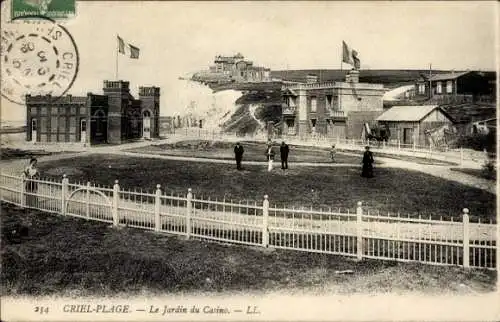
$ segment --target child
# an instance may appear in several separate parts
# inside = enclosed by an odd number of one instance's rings
[[[330,151],[330,155],[332,163],[333,162],[335,162],[336,153],[336,149],[335,145],[332,145],[332,147]]]

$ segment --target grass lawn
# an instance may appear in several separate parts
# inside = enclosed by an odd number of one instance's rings
[[[489,175],[482,169],[478,169],[460,168],[450,168],[450,170],[460,172],[474,176],[479,178],[486,179],[493,181],[496,181],[496,171],[491,171],[493,172]]]
[[[70,182],[85,182],[89,181],[102,185],[110,186],[118,178],[121,188],[128,189],[138,188],[152,192],[157,184],[161,184],[163,190],[170,193],[185,195],[188,188],[192,188],[194,195],[220,199],[224,198],[239,201],[249,200],[261,202],[264,195],[268,194],[271,205],[294,207],[335,207],[348,208],[353,212],[358,201],[362,201],[367,209],[394,213],[399,211],[403,215],[414,214],[441,216],[445,217],[449,215],[459,216],[464,207],[469,207],[471,218],[492,219],[496,218],[495,195],[485,191],[458,183],[418,172],[403,169],[375,168],[375,178],[367,179],[360,176],[360,167],[322,167],[294,166],[290,163],[290,170],[284,171],[278,168],[269,173],[265,165],[245,166],[243,171],[237,171],[233,164],[216,164],[204,162],[191,162],[145,158],[122,157],[113,155],[88,155],[66,160],[61,160],[38,164],[43,177],[51,177],[60,180],[64,172],[68,175]]]
[[[179,293],[218,293],[286,291],[295,294],[342,294],[387,292],[466,293],[495,291],[496,272],[483,270],[467,270],[457,267],[448,267],[369,260],[358,262],[339,256],[279,250],[274,251],[189,240],[127,228],[113,229],[104,224],[23,209],[2,203],[1,295],[29,295],[38,296],[49,295],[70,296],[157,295]],[[26,226],[24,235],[18,238],[12,237],[11,231]],[[342,270],[352,270],[353,274],[336,274]]]
[[[38,150],[34,151],[18,149],[10,148],[1,148],[0,151],[0,159],[3,160],[7,160],[23,158],[35,157],[54,154],[49,152],[41,151]]]
[[[210,158],[230,160],[234,160],[234,143],[230,142],[195,140],[186,140],[170,144],[155,145],[127,150],[127,151],[140,153],[181,156],[203,158]],[[304,162],[321,163],[331,163],[329,150],[324,148],[310,147],[289,145],[290,150],[288,163]],[[243,157],[243,162],[248,161],[266,161],[266,147],[265,143],[242,141],[241,143],[245,150]],[[336,163],[343,163],[360,164],[362,159],[362,155],[356,156],[346,155],[339,152],[336,156]],[[280,154],[279,145],[274,145],[275,162],[280,162]],[[376,163],[379,163],[376,159]]]

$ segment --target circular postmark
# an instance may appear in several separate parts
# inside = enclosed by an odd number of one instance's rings
[[[1,33],[1,95],[10,101],[21,105],[25,104],[25,95],[49,95],[58,98],[65,94],[72,86],[78,74],[79,62],[78,50],[73,38],[66,28],[49,18],[36,16],[16,18],[10,23],[4,24]],[[36,18],[37,21],[23,20],[27,18]]]

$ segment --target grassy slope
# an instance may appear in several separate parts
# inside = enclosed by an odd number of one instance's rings
[[[61,171],[68,173],[70,181],[91,181],[103,185],[111,185],[117,178],[123,188],[140,188],[151,191],[158,182],[165,191],[184,195],[190,186],[195,194],[220,199],[224,198],[238,200],[254,200],[261,202],[263,195],[268,194],[272,204],[293,206],[338,207],[353,209],[358,201],[363,201],[367,209],[413,214],[417,213],[441,215],[459,215],[464,207],[470,208],[472,218],[479,216],[485,218],[496,218],[495,195],[481,190],[418,172],[401,169],[391,169],[375,168],[375,179],[360,178],[360,168],[332,168],[294,167],[292,163],[288,172],[277,169],[268,174],[266,166],[245,166],[245,171],[237,171],[233,164],[218,164],[98,155],[74,158],[70,164],[66,159],[45,164],[41,163],[40,168],[43,175],[60,179]],[[318,194],[312,194],[311,189],[315,190]]]
[[[389,292],[463,293],[493,291],[497,273],[490,271],[466,270],[456,267],[435,267],[426,265],[367,260],[356,262],[338,256],[278,250],[274,252],[264,251],[248,247],[231,246],[199,241],[189,241],[132,229],[112,229],[100,223],[24,210],[13,206],[2,204],[1,222],[3,230],[1,256],[2,261],[1,280],[2,295],[110,296],[120,294],[160,295],[181,292],[195,293],[262,292],[284,291],[290,293],[339,294]],[[29,228],[27,236],[16,240],[9,239],[5,233],[21,224]],[[339,275],[334,271],[352,269],[355,274]]]

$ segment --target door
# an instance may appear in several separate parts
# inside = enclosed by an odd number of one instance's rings
[[[87,133],[86,135],[87,129],[87,124],[86,119],[82,119],[81,122],[81,134],[80,132],[81,143],[86,143],[86,139]]]
[[[36,119],[32,119],[31,124],[31,142],[35,143],[37,140],[37,121]]]
[[[146,139],[150,139],[151,135],[150,136],[151,122],[151,116],[150,112],[146,110],[146,111],[143,112],[143,138]]]
[[[413,144],[413,128],[404,128],[403,135],[403,143],[406,144]]]

